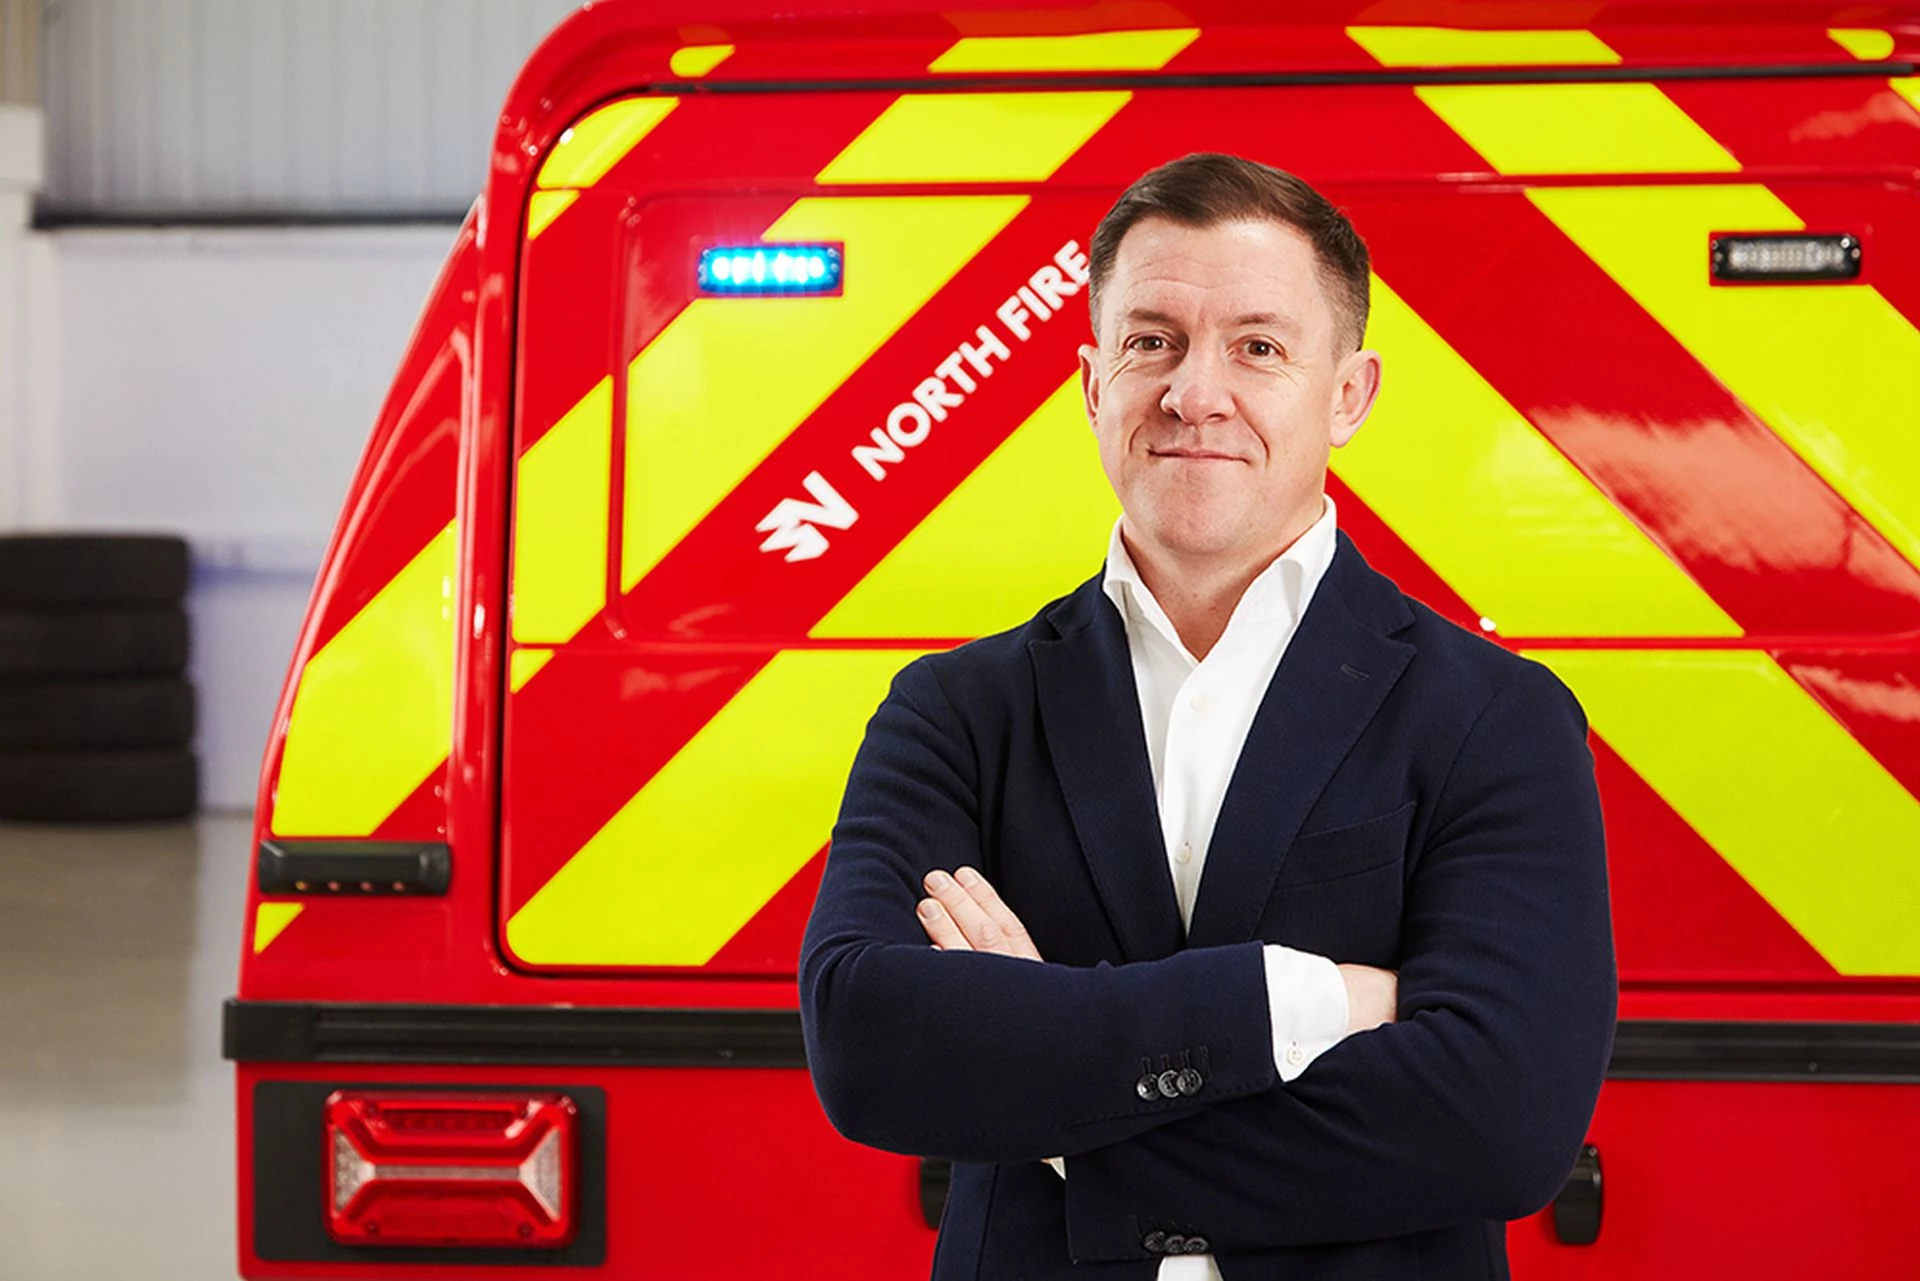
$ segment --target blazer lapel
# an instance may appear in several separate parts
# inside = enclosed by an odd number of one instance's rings
[[[1050,617],[1059,638],[1029,642],[1045,739],[1091,877],[1128,960],[1164,958],[1181,947],[1182,928],[1165,851],[1124,624],[1102,592],[1098,576],[1058,605]]]
[[[1224,945],[1252,940],[1286,853],[1311,808],[1413,657],[1415,647],[1389,639],[1389,633],[1410,624],[1413,618],[1397,588],[1369,568],[1343,534],[1336,555],[1266,691],[1236,765],[1211,838],[1188,937],[1188,946]]]

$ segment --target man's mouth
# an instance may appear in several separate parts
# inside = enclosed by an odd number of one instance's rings
[[[1216,451],[1193,449],[1167,448],[1151,448],[1147,451],[1151,457],[1187,461],[1217,461],[1236,462],[1241,460],[1237,455]]]

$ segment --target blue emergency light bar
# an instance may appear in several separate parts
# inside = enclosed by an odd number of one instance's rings
[[[785,296],[831,294],[839,292],[842,280],[842,247],[830,244],[756,244],[712,247],[701,251],[696,279],[701,293],[728,296]]]

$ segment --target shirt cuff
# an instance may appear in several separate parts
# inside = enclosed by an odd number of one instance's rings
[[[1345,1037],[1350,1015],[1345,985],[1334,962],[1323,956],[1269,943],[1263,949],[1275,1066],[1283,1083],[1295,1080],[1320,1055]]]

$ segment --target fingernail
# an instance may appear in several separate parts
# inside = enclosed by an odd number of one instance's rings
[[[955,878],[962,886],[972,887],[982,879],[978,873],[970,867],[964,866],[956,870]]]
[[[934,899],[925,899],[918,904],[918,911],[920,916],[931,919],[937,917],[942,909]]]
[[[925,879],[925,883],[930,889],[937,890],[946,888],[951,880],[945,872],[937,870],[929,873]]]

